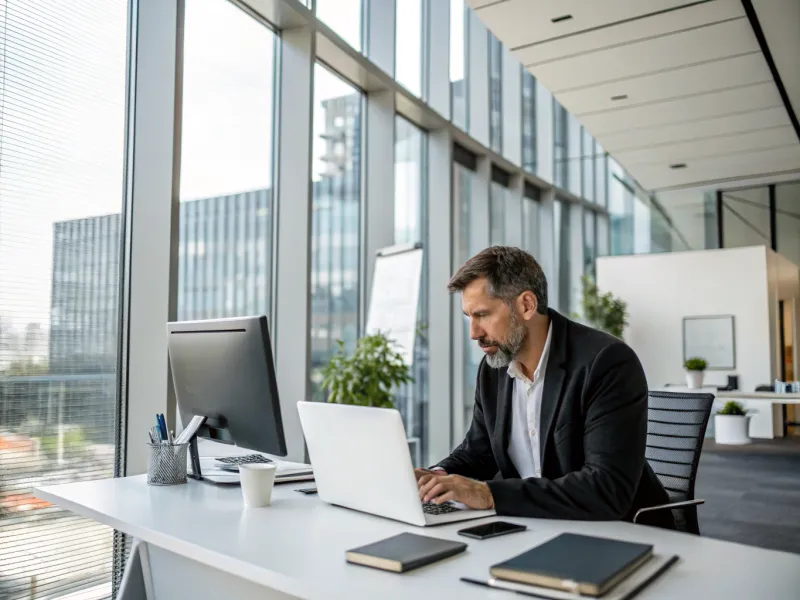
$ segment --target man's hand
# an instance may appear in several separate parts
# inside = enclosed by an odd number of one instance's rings
[[[419,486],[420,482],[423,478],[427,481],[431,478],[436,476],[440,476],[447,475],[446,471],[442,469],[438,468],[434,470],[422,468],[415,468],[414,473]]]
[[[418,479],[419,495],[421,500],[425,502],[431,501],[438,504],[450,501],[460,502],[472,509],[494,509],[494,501],[490,489],[486,483],[456,475],[442,475]]]

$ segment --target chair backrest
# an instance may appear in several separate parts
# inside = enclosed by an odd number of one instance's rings
[[[774,385],[770,384],[765,384],[761,385],[758,385],[755,389],[756,392],[773,392],[774,390]]]
[[[651,467],[667,491],[672,502],[694,499],[695,480],[706,429],[715,395],[709,393],[649,392],[648,413],[648,430],[646,450],[646,457]],[[692,511],[674,511],[676,521],[684,521],[683,525],[679,522],[678,528],[699,533],[696,517],[696,511]]]

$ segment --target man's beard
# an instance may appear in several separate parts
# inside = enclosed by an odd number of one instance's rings
[[[507,367],[514,359],[521,349],[527,337],[528,331],[525,325],[514,311],[511,311],[509,329],[503,341],[497,341],[484,338],[478,338],[478,344],[482,347],[493,346],[497,348],[495,354],[486,354],[486,361],[489,366],[496,369]]]

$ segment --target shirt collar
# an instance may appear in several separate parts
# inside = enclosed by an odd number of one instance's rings
[[[533,379],[534,381],[541,376],[541,372],[546,366],[550,348],[553,327],[551,322],[549,325],[548,332],[541,356],[538,364],[533,373]],[[511,378],[516,379],[518,378],[523,381],[530,381],[524,373],[519,362],[513,359],[508,368],[508,374]]]

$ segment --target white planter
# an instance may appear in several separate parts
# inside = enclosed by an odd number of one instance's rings
[[[703,386],[704,371],[692,371],[686,370],[686,379],[687,387],[691,389],[695,389],[702,388]]]
[[[731,415],[718,415],[714,415],[715,442],[719,444],[738,445],[750,444],[751,442],[748,434],[749,416]]]

